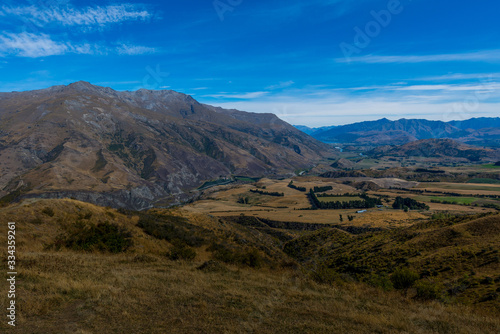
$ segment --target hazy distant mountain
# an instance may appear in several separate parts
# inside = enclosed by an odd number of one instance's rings
[[[500,159],[500,151],[492,149],[486,149],[468,145],[449,139],[426,139],[416,141],[399,146],[385,146],[379,147],[367,153],[373,157],[381,156],[417,157],[422,158],[459,158],[466,159],[473,162],[480,161],[484,159],[494,161]]]
[[[379,120],[356,123],[323,130],[317,129],[311,129],[310,132],[313,137],[324,142],[347,143],[362,145],[402,145],[416,140],[448,138],[473,145],[499,147],[500,145],[500,118],[479,118],[462,121],[457,121],[447,122],[416,119],[401,119],[394,122],[384,118]]]
[[[460,121],[452,121],[447,123],[451,125],[452,125],[460,129],[472,129],[476,130],[492,128],[500,128],[500,117],[494,118],[486,118],[482,117],[484,118],[473,118],[468,120]]]
[[[309,135],[311,135],[316,132],[325,131],[336,127],[338,126],[327,126],[323,127],[313,128],[307,126],[301,125],[294,125],[294,127],[305,133]]]
[[[205,181],[236,175],[254,176],[279,175],[290,173],[299,168],[308,167],[329,151],[329,147],[302,133],[272,114],[260,114],[217,108],[198,103],[190,96],[172,91],[152,91],[143,89],[133,92],[120,92],[81,81],[67,86],[57,86],[42,90],[24,92],[0,93],[0,197],[9,193],[49,197],[63,197],[70,196],[104,205],[130,207],[138,209],[148,207],[154,202],[166,198],[180,198],[188,191],[198,187]]]

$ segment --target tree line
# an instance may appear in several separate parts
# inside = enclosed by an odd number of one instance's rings
[[[343,201],[331,201],[327,202],[319,201],[318,198],[312,189],[311,189],[308,195],[310,201],[313,209],[363,209],[372,208],[378,205],[382,205],[381,198],[372,198],[365,194],[359,196],[363,200]]]

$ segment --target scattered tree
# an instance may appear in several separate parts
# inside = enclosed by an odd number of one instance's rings
[[[407,295],[408,289],[412,287],[419,278],[418,274],[408,268],[402,268],[396,270],[391,276],[391,281],[393,284],[394,288],[399,289],[404,291],[405,296]]]

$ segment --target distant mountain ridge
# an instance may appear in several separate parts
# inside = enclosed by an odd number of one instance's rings
[[[500,159],[500,150],[481,148],[464,144],[450,139],[422,139],[399,146],[379,146],[366,154],[376,158],[384,156],[430,158],[456,158],[461,159],[465,162],[468,161],[475,162],[482,161],[483,159],[495,161]]]
[[[301,132],[272,114],[260,114],[219,108],[201,104],[190,96],[170,90],[156,91],[141,89],[134,92],[122,92],[81,81],[65,86],[55,86],[47,89],[23,92],[0,93],[0,198],[8,194],[12,197],[28,196],[43,197],[71,197],[103,205],[141,209],[150,207],[155,203],[176,203],[189,197],[188,193],[207,181],[228,178],[237,175],[253,177],[291,175],[298,169],[311,167],[318,160],[332,152],[330,147]]]
[[[323,142],[338,143],[347,143],[361,145],[403,145],[417,140],[428,139],[443,139],[447,138],[456,140],[463,143],[480,146],[500,147],[500,117],[498,118],[474,118],[462,121],[452,121],[448,122],[438,121],[432,121],[421,119],[403,119],[392,121],[385,118],[379,120],[362,122],[329,128],[310,129],[308,133],[315,138]]]

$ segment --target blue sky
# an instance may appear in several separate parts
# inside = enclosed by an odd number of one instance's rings
[[[423,118],[445,120],[500,116],[500,19],[500,3],[491,0],[474,3],[469,1],[391,0],[306,0],[202,0],[115,2],[107,1],[50,0],[6,1],[0,4],[0,91],[18,91],[36,89],[82,80],[120,90],[153,89],[170,89],[189,94],[203,103],[256,112],[272,112],[290,123],[313,126],[336,125],[375,119]]]

